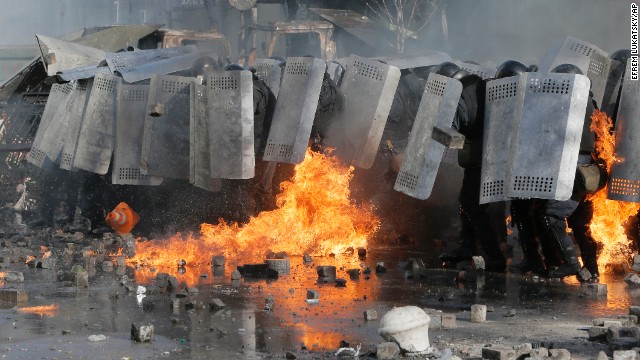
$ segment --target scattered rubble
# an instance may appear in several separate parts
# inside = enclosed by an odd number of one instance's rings
[[[21,283],[24,282],[24,274],[21,272],[13,271],[9,271],[7,272],[0,272],[0,280],[2,280],[6,282],[17,282]]]
[[[101,334],[97,335],[90,335],[88,338],[89,341],[94,342],[103,341],[107,340],[107,337],[105,335]]]
[[[332,282],[336,280],[336,267],[334,266],[317,266],[316,269],[318,276],[318,280],[322,282]]]
[[[372,321],[377,319],[378,317],[376,310],[370,309],[364,311],[364,317],[365,321]]]
[[[213,298],[209,303],[209,305],[210,309],[215,310],[217,310],[222,309],[226,307],[225,303],[221,300],[217,298]]]
[[[247,264],[243,266],[238,266],[237,269],[243,277],[248,278],[268,278],[277,279],[279,275],[277,270],[271,269],[267,263],[262,264]]]
[[[473,256],[472,259],[472,264],[474,269],[478,271],[482,271],[485,270],[485,266],[486,267],[484,258],[481,256]]]
[[[312,289],[308,289],[307,292],[307,299],[319,299],[319,292],[316,290]]]
[[[635,287],[640,286],[640,276],[634,273],[628,273],[624,278],[624,282],[628,284],[629,286],[633,286]]]

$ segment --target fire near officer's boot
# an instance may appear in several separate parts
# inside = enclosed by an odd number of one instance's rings
[[[549,244],[553,244],[563,261],[563,265],[549,269],[549,277],[563,277],[575,275],[579,273],[581,266],[577,259],[577,254],[572,240],[566,232],[566,224],[564,220],[548,216],[542,216],[543,236],[546,236],[550,239]]]

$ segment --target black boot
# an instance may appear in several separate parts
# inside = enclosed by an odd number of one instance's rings
[[[544,230],[544,236],[547,236],[550,244],[554,244],[561,258],[563,263],[560,265],[549,269],[549,277],[553,278],[577,275],[581,268],[580,264],[577,259],[577,253],[572,240],[566,232],[566,225],[564,220],[549,216],[542,216],[542,223]]]

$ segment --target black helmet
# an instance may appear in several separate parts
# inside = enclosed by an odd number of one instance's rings
[[[471,73],[463,69],[460,69],[452,76],[453,78],[460,81],[461,80],[466,77],[471,75]]]
[[[583,75],[582,71],[575,65],[573,64],[566,63],[557,66],[551,70],[551,73],[557,73],[574,74],[578,74]]]
[[[504,62],[498,67],[496,71],[495,78],[498,79],[515,76],[519,75],[527,71],[527,66],[517,61],[513,60],[509,60]]]
[[[453,77],[453,76],[456,72],[460,70],[459,66],[451,62],[443,62],[435,67],[432,71],[433,72],[440,75],[448,77]]]
[[[429,74],[438,66],[436,65],[429,65],[427,66],[422,66],[414,68],[413,69],[413,73],[418,77],[423,79],[427,79]]]
[[[219,66],[218,62],[214,58],[210,56],[202,56],[194,61],[192,67],[192,71],[194,76],[203,75],[205,72],[217,69]]]
[[[622,63],[626,63],[627,59],[630,57],[631,53],[629,49],[620,49],[611,54],[610,57],[611,59],[616,60]]]
[[[224,69],[224,71],[232,71],[239,70],[243,70],[245,69],[241,66],[237,64],[228,64]]]
[[[526,72],[538,72],[539,69],[537,65],[533,64],[528,67]]]

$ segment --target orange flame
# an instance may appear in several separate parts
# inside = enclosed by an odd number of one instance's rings
[[[18,308],[17,311],[23,314],[35,314],[43,316],[47,316],[52,317],[56,315],[58,307],[55,303],[51,305],[40,306],[26,307]]]
[[[631,248],[631,241],[627,236],[625,230],[625,224],[631,216],[635,216],[640,208],[640,204],[611,200],[607,200],[607,186],[592,195],[589,195],[587,199],[592,201],[594,209],[593,217],[589,225],[591,235],[600,245],[602,249],[599,255],[599,272],[604,273],[610,268],[621,263],[621,259],[629,259],[633,252]],[[615,138],[612,132],[612,121],[604,112],[596,111],[591,116],[592,123],[589,130],[596,133],[596,152],[598,159],[604,160],[609,174],[613,164],[621,160],[615,156]]]
[[[41,246],[40,249],[42,259],[46,259],[50,257],[52,254],[52,252],[45,246]]]
[[[36,259],[36,257],[31,255],[28,255],[25,260],[25,264],[29,264],[32,261]]]
[[[217,225],[202,224],[199,235],[188,234],[184,238],[179,234],[164,241],[136,242],[136,256],[126,261],[130,264],[146,265],[171,273],[177,272],[176,262],[181,259],[186,260],[186,267],[194,267],[209,264],[213,255],[224,254],[226,258],[239,259],[246,262],[263,262],[268,250],[283,251],[291,255],[302,255],[307,253],[313,256],[322,256],[333,254],[340,256],[349,249],[367,246],[367,240],[375,233],[380,223],[370,206],[357,206],[351,203],[349,185],[354,169],[344,167],[333,157],[308,151],[303,162],[296,166],[293,180],[281,183],[281,193],[276,197],[277,209],[263,212],[251,218],[247,224],[228,223],[221,219]],[[357,261],[357,255],[352,254],[353,261]]]

